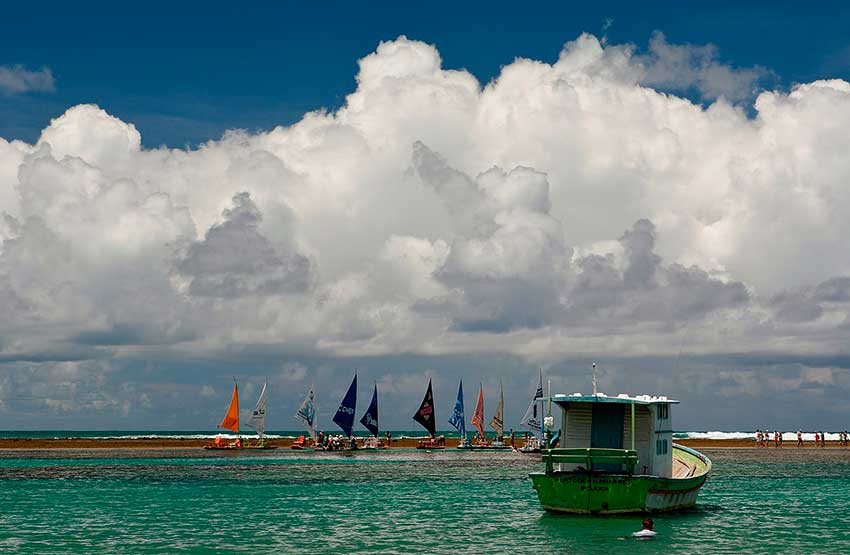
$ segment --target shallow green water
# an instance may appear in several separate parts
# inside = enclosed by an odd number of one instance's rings
[[[687,552],[694,553],[850,553],[850,450],[708,450],[716,470],[702,491],[696,510],[656,518],[657,539],[642,542],[627,537],[640,526],[640,517],[577,517],[548,515],[541,510],[526,474],[542,466],[529,457],[510,453],[408,452],[354,455],[297,453],[281,451],[260,454],[210,453],[195,451],[104,451],[0,452],[0,552],[87,552],[140,553],[235,551],[294,553],[627,553]]]

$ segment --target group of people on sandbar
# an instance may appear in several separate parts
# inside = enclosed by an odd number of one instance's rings
[[[353,436],[347,437],[341,434],[326,434],[320,430],[314,445],[303,436],[300,436],[293,444],[293,448],[302,448],[311,447],[320,450],[332,451],[349,450],[356,450],[360,448],[369,449],[385,448],[389,446],[392,440],[391,432],[387,431],[385,442],[378,438],[373,436],[369,436],[365,438],[359,438],[361,443],[358,445],[358,438]]]
[[[756,441],[757,447],[769,447],[771,440],[771,433],[767,431],[763,431],[759,429],[756,433]],[[814,444],[818,447],[825,447],[826,443],[825,432],[817,430],[814,434]],[[842,432],[838,432],[839,438],[839,445],[843,447],[850,447],[850,434],[846,430]],[[783,433],[775,430],[772,435],[774,447],[781,448],[783,443]],[[804,447],[803,433],[801,429],[796,432],[796,447]]]
[[[756,442],[758,447],[768,447],[770,443],[770,433],[767,431],[763,431],[759,429],[756,434]],[[774,445],[778,448],[782,446],[783,437],[781,432],[775,431],[773,434],[773,439]]]

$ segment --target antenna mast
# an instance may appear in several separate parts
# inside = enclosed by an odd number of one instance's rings
[[[596,366],[597,366],[595,362],[593,362],[592,365],[592,390],[593,396],[597,396],[597,387],[596,370]]]

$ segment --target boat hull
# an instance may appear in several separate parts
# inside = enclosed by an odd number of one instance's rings
[[[695,505],[699,491],[707,479],[711,467],[708,459],[692,450],[687,450],[695,457],[699,457],[705,462],[704,471],[692,476],[678,478],[603,472],[574,471],[530,474],[533,485],[544,509],[551,512],[581,514],[614,514],[647,513],[681,510]]]

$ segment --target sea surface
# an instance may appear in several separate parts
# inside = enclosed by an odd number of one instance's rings
[[[706,449],[715,469],[700,495],[697,508],[681,513],[655,516],[657,536],[654,540],[634,540],[629,534],[640,528],[641,517],[586,517],[551,515],[542,511],[526,474],[543,466],[537,457],[512,453],[421,452],[401,449],[380,453],[316,453],[288,451],[214,453],[198,449],[162,450],[130,449],[21,451],[0,450],[0,553],[194,553],[217,552],[274,553],[589,553],[850,553],[850,449]]]

